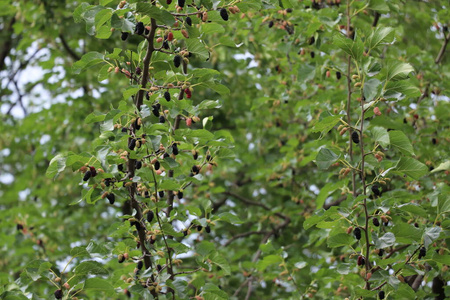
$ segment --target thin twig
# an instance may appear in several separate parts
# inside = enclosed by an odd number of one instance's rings
[[[444,36],[444,41],[442,46],[438,54],[438,55],[435,60],[435,63],[438,64],[440,63],[445,53],[447,45],[450,39],[450,33],[448,33],[447,36]]]

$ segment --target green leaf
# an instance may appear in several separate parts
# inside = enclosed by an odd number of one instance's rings
[[[115,290],[114,288],[108,280],[102,278],[94,277],[92,278],[88,278],[85,282],[84,286],[84,290],[88,291],[103,292],[107,294],[108,295],[113,295],[115,294]]]
[[[351,235],[344,233],[339,233],[328,237],[327,242],[328,247],[332,248],[344,246],[353,244],[355,241],[354,237]]]
[[[85,123],[88,124],[99,122],[103,121],[104,120],[106,115],[98,112],[92,112],[92,113],[88,115],[85,119]]]
[[[386,71],[386,80],[389,81],[394,81],[407,79],[409,74],[414,71],[414,69],[410,64],[406,63],[396,60],[391,60],[387,62]]]
[[[389,131],[389,134],[390,144],[398,149],[404,154],[415,155],[414,152],[412,145],[409,140],[407,136],[401,131],[393,130],[395,131]]]
[[[66,156],[61,154],[58,154],[51,160],[47,169],[46,173],[46,177],[56,179],[57,176],[62,172],[63,172],[66,166]]]
[[[209,53],[204,44],[199,40],[195,38],[189,38],[191,39],[186,39],[185,41],[188,51],[191,52],[200,58],[206,61],[207,60],[209,59]]]
[[[213,243],[206,241],[202,241],[201,243],[197,244],[196,248],[196,252],[201,256],[206,257],[210,253],[216,249],[215,245]]]
[[[161,184],[157,187],[161,190],[169,190],[176,191],[180,189],[181,188],[181,184],[172,179],[165,179],[165,180],[161,182]]]
[[[370,0],[369,2],[368,9],[370,9],[378,12],[384,14],[389,12],[390,11],[389,7],[386,2],[387,1],[381,0]]]
[[[239,217],[229,212],[225,212],[218,215],[219,219],[225,221],[231,224],[242,224],[243,222]]]
[[[225,276],[226,275],[230,275],[231,273],[231,269],[227,260],[225,259],[223,255],[219,254],[220,253],[216,251],[209,255],[209,259],[210,259],[212,263],[218,266],[223,270]]]
[[[366,41],[366,44],[369,49],[370,50],[374,49],[379,46],[379,45],[388,43],[392,43],[394,39],[394,29],[390,27],[377,26],[375,29],[369,36]]]
[[[82,262],[76,267],[74,271],[76,276],[92,274],[93,275],[106,275],[110,273],[105,269],[101,263],[94,261],[86,261]]]
[[[144,14],[168,26],[173,26],[175,22],[175,18],[167,11],[163,8],[160,8],[150,3],[137,2],[136,7],[136,12]]]
[[[261,272],[262,272],[268,267],[271,265],[276,264],[278,264],[282,262],[282,259],[280,255],[269,255],[267,256],[266,256],[256,264],[256,268]]]
[[[377,142],[384,148],[390,145],[390,139],[388,131],[384,128],[382,127],[376,126],[372,128],[371,128],[370,132],[372,133],[372,136],[375,142]]]
[[[397,242],[400,243],[406,243],[404,244],[415,242],[419,242],[421,238],[421,231],[417,228],[410,224],[404,223],[398,223],[397,225],[396,223],[392,229],[392,232],[395,236]]]
[[[388,82],[385,88],[385,90],[383,94],[383,97],[387,99],[391,99],[402,100],[406,98],[417,97],[421,95],[420,90],[409,81],[407,80],[404,80],[400,81],[392,81]]]
[[[398,172],[403,173],[417,180],[428,173],[428,167],[424,164],[413,158],[409,157],[402,157],[397,163],[394,170]]]
[[[382,83],[377,79],[375,78],[370,79],[364,83],[363,92],[364,96],[368,102],[374,100],[379,94],[381,90]]]
[[[42,277],[46,275],[43,274],[50,273],[49,269],[50,269],[52,265],[50,262],[43,260],[34,260],[32,261],[26,265],[26,271],[28,276],[34,281],[38,280]]]
[[[73,64],[72,70],[74,74],[78,74],[87,69],[100,63],[104,61],[104,55],[98,52],[93,51],[87,53],[83,55],[81,59]]]
[[[325,134],[333,128],[339,121],[341,117],[342,116],[336,115],[332,116],[328,116],[324,118],[315,124],[311,131],[314,132],[321,132],[321,135],[319,139],[322,139],[324,135]]]
[[[424,244],[425,248],[429,248],[427,247],[432,244],[436,239],[438,239],[442,230],[440,227],[436,226],[436,227],[427,228],[423,236]]]
[[[319,193],[316,199],[316,205],[317,209],[323,208],[322,207],[326,199],[329,195],[331,193],[342,186],[342,183],[340,182],[335,183],[331,182],[330,182],[325,185],[325,186],[321,188]]]
[[[450,160],[446,160],[448,161],[443,162],[437,167],[430,172],[430,173],[434,173],[436,172],[450,170]]]
[[[321,148],[316,158],[315,162],[319,168],[320,169],[324,170],[328,169],[331,165],[339,159],[340,155],[339,156],[335,154],[332,150],[325,148]]]
[[[380,249],[381,248],[386,248],[394,245],[396,240],[396,236],[393,233],[389,232],[387,233],[385,233],[382,237],[378,238],[377,239],[375,235],[373,235],[373,239],[375,243],[376,248]]]
[[[360,62],[360,61],[363,56],[364,49],[364,45],[360,39],[356,39],[355,41],[348,38],[342,34],[336,34],[334,37],[334,44],[340,48],[346,53],[352,57],[355,61]]]

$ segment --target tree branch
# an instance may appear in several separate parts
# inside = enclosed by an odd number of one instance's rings
[[[60,33],[59,36],[60,40],[61,38],[61,42],[63,46],[63,47],[73,59],[77,61],[81,59],[81,57],[76,53],[70,47],[65,39],[64,35]]]
[[[450,39],[450,33],[449,33],[445,36],[444,37],[444,41],[440,50],[437,57],[436,56],[435,63],[438,64],[441,62],[441,61],[445,53],[447,45]]]

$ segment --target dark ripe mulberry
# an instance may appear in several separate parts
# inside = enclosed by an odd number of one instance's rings
[[[208,161],[211,161],[212,159],[211,155],[208,154],[206,157],[207,162]]]
[[[134,123],[133,126],[136,130],[138,130],[142,127],[141,126],[139,123],[139,118],[137,118]]]
[[[379,190],[379,186],[377,185],[373,185],[371,188],[372,191],[374,195],[378,197],[379,196],[381,196],[381,191]]]
[[[167,50],[170,49],[170,45],[169,45],[168,41],[164,41],[162,45],[163,48]]]
[[[372,221],[373,225],[377,227],[381,226],[380,225],[380,223],[378,219],[378,218],[373,218]]]
[[[223,9],[220,9],[220,15],[224,21],[228,21],[229,17],[227,10],[225,8],[221,8]]]
[[[315,52],[313,50],[310,54],[311,58],[315,59],[314,58],[315,56]]]
[[[211,231],[211,229],[209,225],[208,224],[205,228],[205,231],[208,233],[212,232]]]
[[[173,58],[174,65],[177,69],[181,64],[182,58],[180,55],[175,55],[174,60]]]
[[[54,294],[55,298],[58,299],[62,299],[63,297],[63,291],[60,289],[59,289],[55,291]]]
[[[118,261],[119,263],[123,263],[125,260],[125,256],[123,254],[119,254],[118,257]]]
[[[183,197],[184,196],[182,191],[179,191],[177,194],[178,199],[182,199]]]
[[[144,33],[145,27],[143,23],[144,22],[138,22],[136,25],[135,29],[135,33],[139,35],[142,35]]]
[[[188,234],[188,230],[186,229],[184,230],[183,231],[183,236],[187,236]]]
[[[155,170],[159,170],[160,168],[160,162],[158,161],[157,160],[154,164],[154,168]]]
[[[91,171],[89,170],[84,174],[83,181],[88,181],[91,177]]]
[[[361,229],[358,227],[356,227],[353,232],[354,235],[357,240],[360,240],[361,238]]]
[[[291,8],[287,8],[286,11],[288,13],[290,13],[294,10]]]
[[[165,123],[165,118],[162,114],[159,118],[159,123]]]
[[[171,96],[170,92],[166,91],[164,94],[164,97],[167,102],[170,102],[171,98]]]
[[[268,25],[269,28],[272,28],[274,24],[273,20],[272,22],[271,20]]]
[[[131,296],[132,296],[130,291],[126,289],[124,291],[125,295],[129,298],[131,298]]]
[[[115,203],[115,195],[112,193],[107,193],[109,194],[105,197],[109,200],[109,202],[111,205]]]
[[[16,226],[17,230],[20,230],[18,231],[23,230],[23,228],[24,228],[22,224],[17,224]]]
[[[157,271],[160,272],[161,272],[162,268],[162,267],[159,263],[157,266]]]
[[[95,167],[92,166],[90,167],[89,168],[91,172],[91,177],[95,177],[97,174],[97,169],[96,171]]]
[[[159,117],[160,115],[158,108],[155,107],[155,105],[151,106],[153,107],[152,112],[154,115],[154,116]]]
[[[124,126],[121,130],[122,133],[127,133],[128,131],[129,130],[125,127]]]
[[[136,161],[135,164],[135,168],[137,169],[141,169],[142,167],[142,161]]]
[[[150,198],[150,194],[149,191],[145,191],[144,194],[144,198]]]
[[[127,32],[122,32],[121,37],[122,41],[128,40],[127,39],[129,35],[129,33]]]
[[[154,218],[154,212],[150,210],[147,214],[147,220],[150,224],[153,220]]]
[[[148,91],[147,93],[145,93],[146,100],[150,100],[150,95]]]
[[[120,164],[117,166],[119,171],[123,172],[124,170],[123,164]]]
[[[314,44],[315,40],[315,37],[313,36],[308,39],[308,44],[310,45]]]
[[[353,131],[352,136],[352,141],[356,144],[358,144],[360,140],[359,139],[359,134],[355,131]]]
[[[163,154],[163,158],[171,157],[170,156],[167,152]]]
[[[183,7],[184,7],[185,3],[185,0],[178,0],[178,6]]]
[[[140,270],[143,268],[143,261],[141,260],[137,262],[137,269]]]
[[[159,191],[158,194],[160,198],[164,197],[164,191]]]
[[[198,174],[199,172],[199,167],[196,165],[195,164],[192,168],[192,172],[195,174]]]
[[[187,87],[184,91],[186,95],[186,98],[190,99],[192,97],[192,93],[190,89],[188,88]]]
[[[146,27],[144,33],[147,35],[149,35],[150,31],[148,28],[150,27]]]
[[[198,153],[196,150],[193,154],[194,161],[195,160],[199,159],[198,158]]]
[[[421,258],[426,256],[426,249],[425,247],[421,247],[419,251],[419,253],[418,258],[421,259]]]
[[[199,231],[200,232],[203,228],[203,226],[199,225],[197,225],[197,231]]]
[[[437,139],[436,138],[432,138],[432,144],[435,145],[437,144]]]
[[[130,150],[134,150],[136,146],[136,139],[132,138],[129,142],[128,146]]]
[[[172,0],[166,0],[167,5],[170,5],[172,2]]]
[[[385,292],[383,291],[379,291],[378,294],[378,296],[380,300],[385,299]]]
[[[362,256],[358,256],[357,263],[358,266],[362,266],[365,265],[365,258]]]
[[[336,74],[337,81],[338,80],[340,80],[341,76],[341,72],[337,71]]]
[[[172,152],[174,155],[178,155],[179,151],[178,150],[177,144],[175,142],[172,146]]]
[[[192,26],[192,20],[188,15],[188,18],[187,16],[185,20],[187,25]]]
[[[379,249],[378,255],[381,257],[384,255],[384,249]]]
[[[141,75],[142,71],[142,70],[140,67],[136,67],[136,70],[135,71],[137,75]]]

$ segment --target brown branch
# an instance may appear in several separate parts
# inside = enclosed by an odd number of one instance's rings
[[[409,262],[412,258],[422,246],[421,244],[414,252],[413,254],[409,256],[405,263],[405,265],[409,263]],[[383,286],[387,284],[387,280],[386,280],[378,286],[370,290],[372,290],[372,291],[381,289]],[[399,275],[397,274],[403,269],[401,268],[395,272],[393,276]]]
[[[247,232],[239,234],[238,234],[229,239],[224,245],[224,247],[226,247],[232,243],[234,241],[240,238],[246,237],[251,235],[262,234],[266,234],[270,232],[266,231],[249,231],[251,232]]]
[[[444,36],[444,41],[440,50],[437,57],[436,56],[435,63],[438,64],[441,62],[441,61],[445,53],[447,45],[450,40],[450,33],[448,33],[447,36]]]
[[[327,210],[333,206],[337,206],[341,203],[347,199],[347,197],[345,196],[343,197],[342,197],[330,203],[322,205],[324,206],[322,207],[326,210]]]
[[[81,59],[81,57],[76,53],[70,47],[65,39],[64,35],[60,33],[59,36],[60,39],[63,46],[63,47],[73,59],[77,61]]]
[[[3,49],[0,55],[0,70],[3,70],[5,66],[5,60],[6,58],[9,54],[11,50],[12,46],[13,26],[16,21],[16,17],[14,16],[10,21],[7,28],[3,31],[9,33],[7,38],[4,42],[3,45]]]

